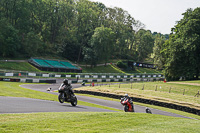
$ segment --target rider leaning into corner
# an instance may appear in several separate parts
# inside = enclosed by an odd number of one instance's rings
[[[71,93],[72,94],[74,95],[74,92],[72,91],[72,87],[70,83],[68,83],[68,79],[64,79],[63,81],[63,85],[62,83],[60,87],[64,87],[67,91],[68,88]]]
[[[128,99],[128,100],[132,105],[133,101],[132,103],[132,98],[129,97],[128,94],[125,94],[125,95],[124,99]]]

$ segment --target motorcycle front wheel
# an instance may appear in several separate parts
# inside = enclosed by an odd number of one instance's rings
[[[60,103],[64,103],[65,100],[64,93],[60,93],[58,97],[58,99]]]
[[[130,108],[126,105],[125,104],[124,111],[127,112],[128,112],[128,108]]]
[[[71,105],[74,106],[78,105],[77,104],[77,99],[75,95],[73,98],[73,101],[71,101]]]

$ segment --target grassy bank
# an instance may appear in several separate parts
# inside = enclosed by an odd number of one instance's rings
[[[173,83],[153,82],[144,82],[142,83],[122,84],[109,85],[105,86],[101,86],[89,87],[79,88],[79,90],[86,90],[102,92],[123,95],[127,93],[131,96],[134,97],[146,98],[148,99],[166,102],[173,103],[181,105],[189,106],[190,107],[200,109],[200,97],[194,97],[198,91],[200,86],[187,84],[182,84],[171,82]],[[183,94],[184,92],[184,96]]]
[[[106,65],[108,66],[97,66],[93,68],[89,67],[91,66],[84,67],[86,66],[82,66],[83,72],[84,73],[119,73],[121,72],[115,69],[110,65]]]
[[[161,73],[161,71],[158,71],[154,69],[141,68],[137,67],[136,68],[134,71],[125,71],[125,72],[121,70],[116,68],[109,64],[110,65],[104,66],[97,66],[93,68],[91,68],[89,64],[86,68],[86,66],[81,66],[83,70],[82,72],[85,73],[126,73],[124,72],[133,73]],[[27,62],[12,62],[0,61],[0,70],[4,70],[11,71],[15,70],[16,71],[21,71],[38,72],[43,72],[48,73],[45,71],[41,71],[38,69],[34,67]],[[53,72],[54,73],[58,73],[61,74],[61,72]],[[47,72],[51,74],[52,72]]]
[[[22,71],[37,72],[41,72],[41,71],[31,65],[27,62],[10,62],[0,61],[0,69],[5,70],[11,70]]]
[[[200,131],[200,120],[195,120],[179,118],[163,116],[150,114],[137,113],[94,113],[96,112],[90,113],[85,112],[83,113],[67,113],[43,113],[21,114],[0,114],[0,122],[1,120],[0,131],[3,132],[14,132],[18,133],[29,132],[66,132],[70,133],[75,132],[82,132],[86,133],[91,132],[114,133],[118,132],[118,133],[122,132],[153,133],[196,133]]]

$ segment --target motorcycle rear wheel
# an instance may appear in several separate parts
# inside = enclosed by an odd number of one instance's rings
[[[64,103],[65,101],[64,93],[60,93],[58,97],[58,99],[60,103]]]
[[[132,112],[135,112],[134,107],[134,105],[132,105]]]

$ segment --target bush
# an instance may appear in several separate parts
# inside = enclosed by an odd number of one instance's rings
[[[121,68],[125,69],[129,66],[126,65],[128,64],[121,61],[118,61],[117,64],[118,67]]]

